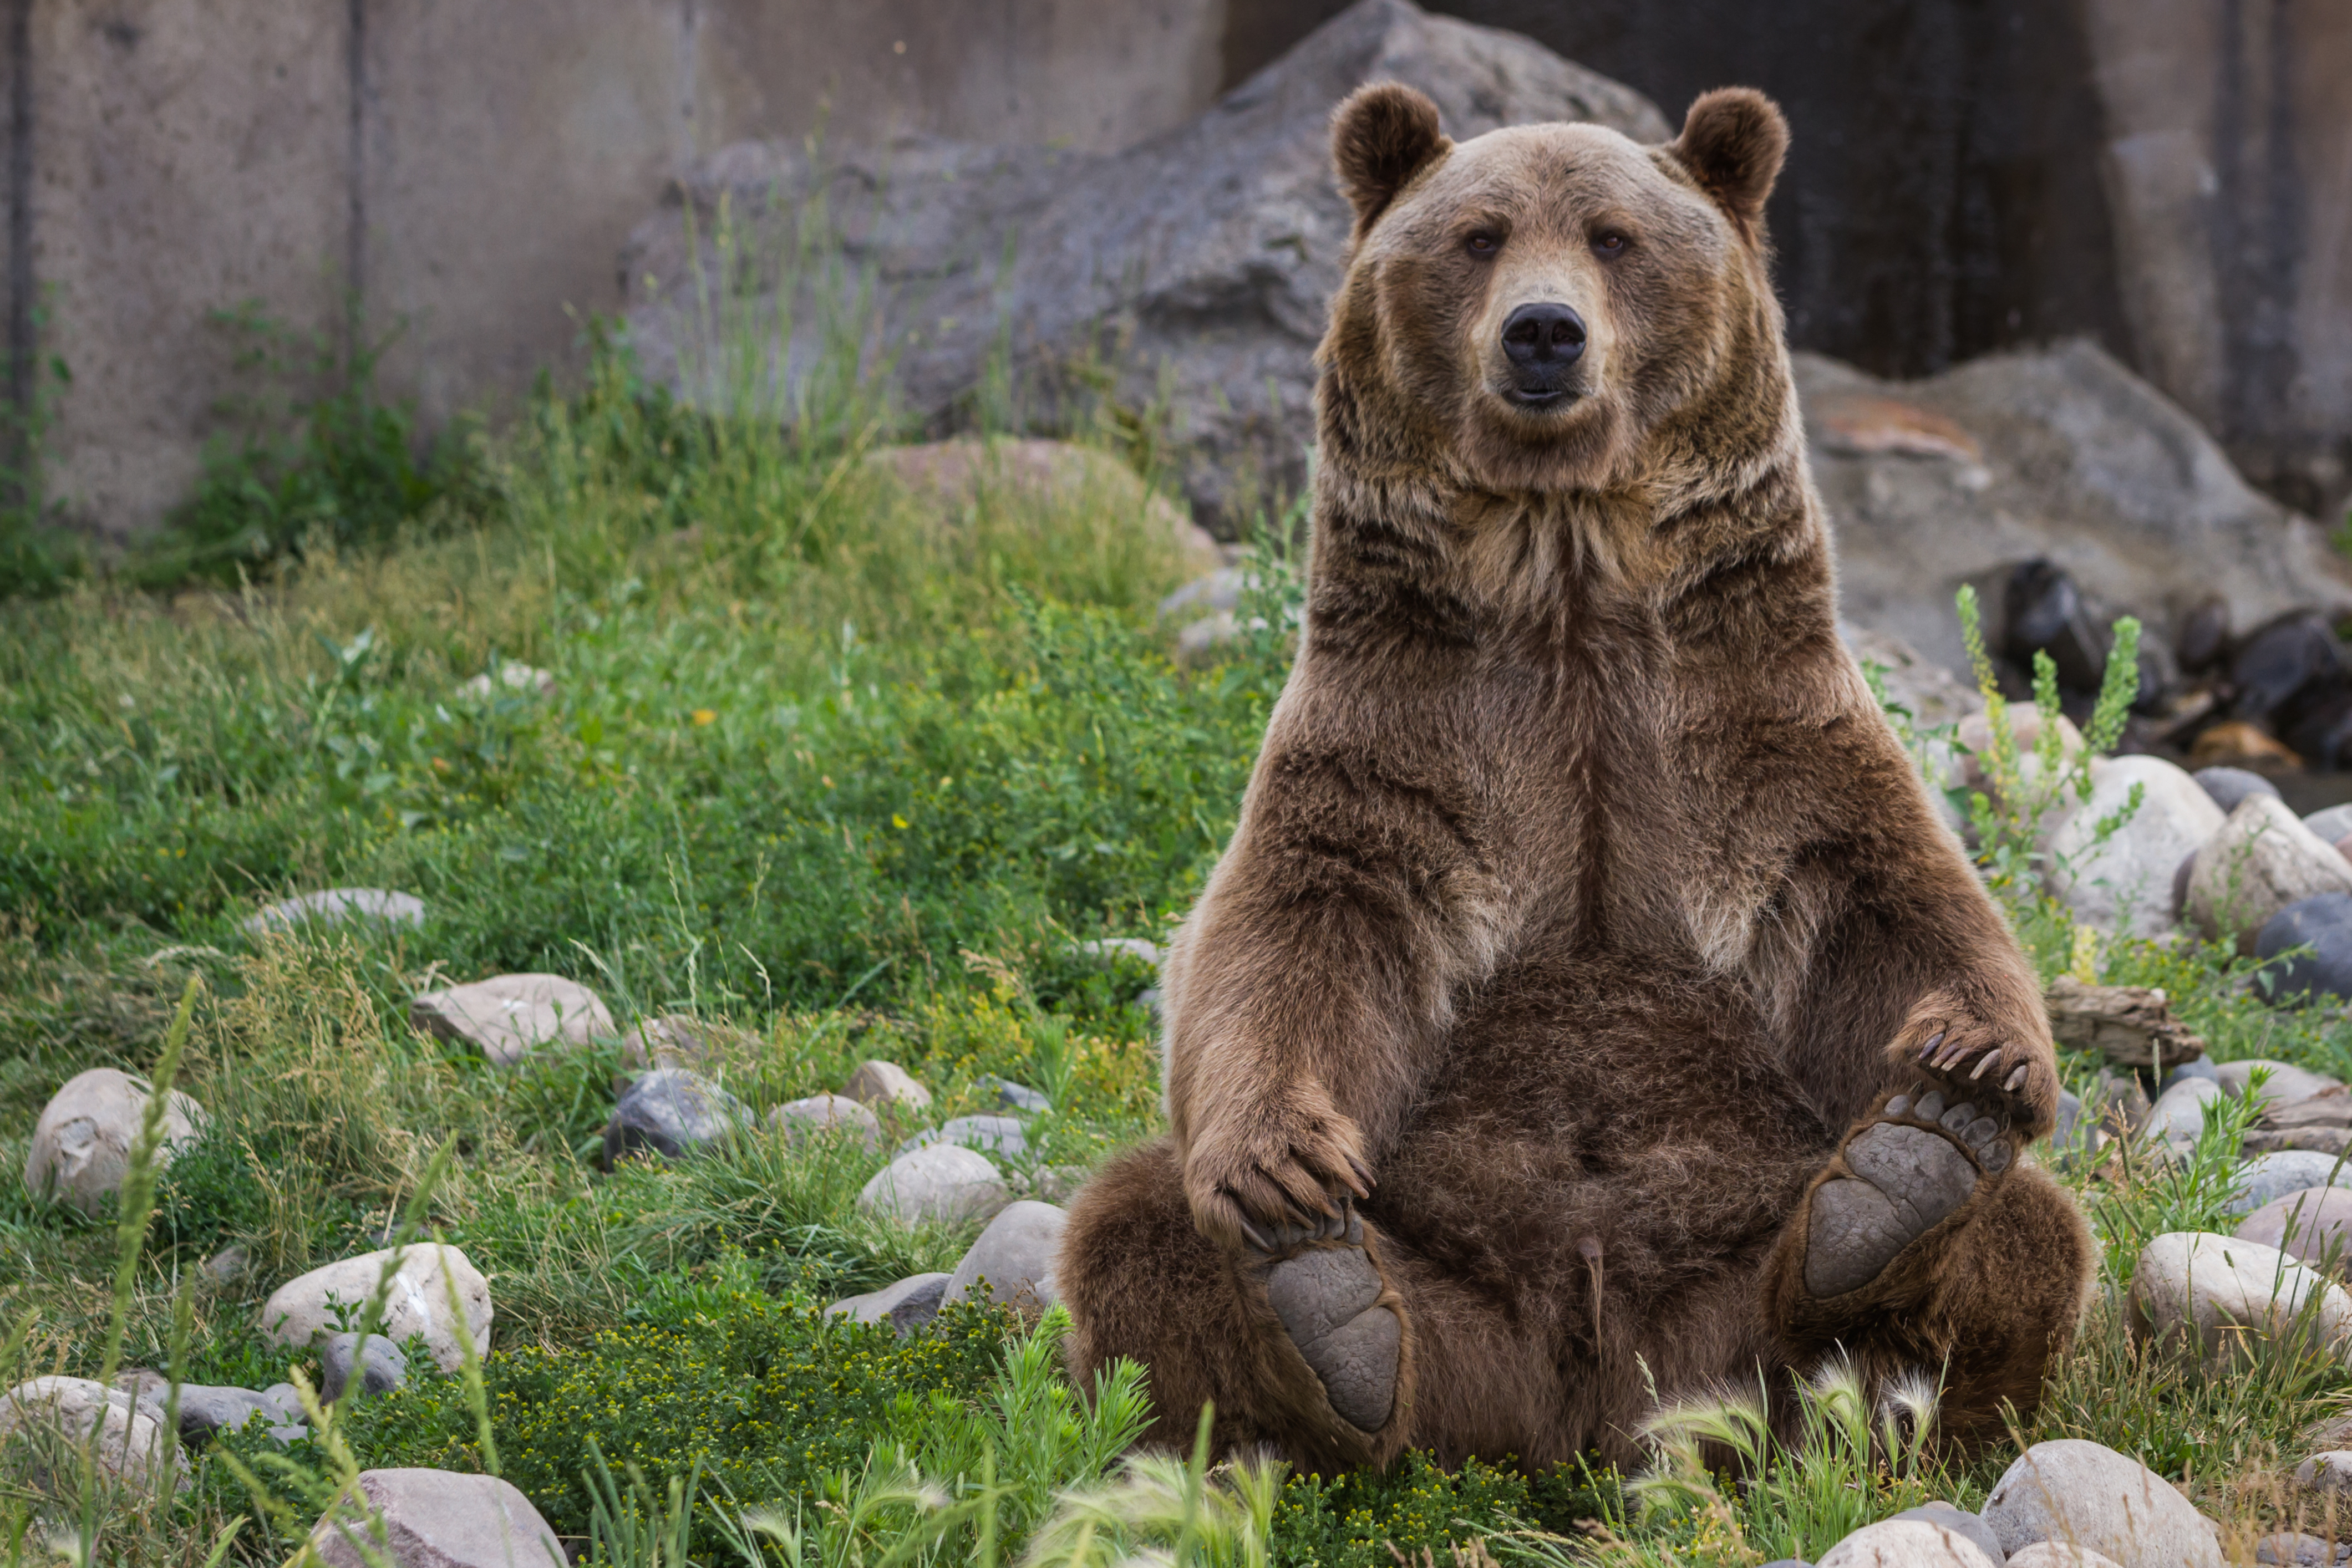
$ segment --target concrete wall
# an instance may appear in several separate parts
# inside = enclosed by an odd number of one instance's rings
[[[618,248],[671,177],[701,152],[743,138],[813,133],[864,140],[893,130],[1112,149],[1181,122],[1208,104],[1219,85],[1223,0],[5,0],[5,80],[27,82],[26,113],[11,113],[9,202],[13,225],[30,234],[8,269],[12,357],[59,353],[73,371],[48,433],[49,484],[87,528],[115,536],[151,525],[187,490],[230,375],[231,340],[206,316],[252,298],[295,330],[340,340],[355,305],[373,329],[404,324],[382,369],[385,391],[415,398],[426,421],[512,398],[541,366],[564,362],[588,314],[618,308]],[[33,299],[47,319],[28,338]]]

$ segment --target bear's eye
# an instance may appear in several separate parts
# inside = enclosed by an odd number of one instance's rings
[[[1622,254],[1628,246],[1628,240],[1622,233],[1613,230],[1605,230],[1596,234],[1591,242],[1593,249],[1603,257],[1613,257]]]
[[[1478,231],[1468,235],[1465,243],[1466,248],[1472,255],[1482,257],[1490,257],[1499,250],[1500,239],[1487,231]]]

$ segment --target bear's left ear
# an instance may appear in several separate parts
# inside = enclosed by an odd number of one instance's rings
[[[1706,193],[1725,210],[1746,238],[1753,238],[1789,146],[1790,133],[1782,110],[1769,98],[1753,89],[1729,88],[1706,92],[1691,104],[1681,136],[1668,149]]]
[[[1361,86],[1339,105],[1333,117],[1332,158],[1340,188],[1356,212],[1355,237],[1360,240],[1412,176],[1453,145],[1443,133],[1434,102],[1418,90],[1399,83],[1388,82]]]

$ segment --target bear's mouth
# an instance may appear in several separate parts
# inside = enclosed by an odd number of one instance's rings
[[[1510,386],[1502,390],[1503,400],[1516,407],[1530,411],[1538,411],[1571,404],[1580,397],[1580,392],[1574,387],[1528,388]]]

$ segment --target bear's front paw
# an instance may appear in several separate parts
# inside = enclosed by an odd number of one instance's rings
[[[2053,1121],[2060,1086],[2053,1051],[2034,1040],[2002,1031],[1965,1014],[1914,1017],[1894,1051],[1904,1069],[1922,1074],[1952,1103],[1968,1100],[2027,1139],[2047,1129]]]
[[[1948,1105],[1941,1090],[1923,1083],[1908,1094],[1895,1095],[1877,1118],[1850,1134],[1839,1153],[1844,1171],[1824,1182],[1814,1191],[1807,1235],[1804,1276],[1808,1291],[1823,1300],[1868,1285],[1906,1248],[1967,1202],[1982,1178],[1997,1177],[2014,1159],[2004,1120],[1967,1101]]]
[[[1343,1197],[1369,1197],[1372,1175],[1360,1155],[1360,1134],[1354,1123],[1330,1107],[1319,1092],[1297,1092],[1271,1103],[1227,1112],[1194,1136],[1185,1155],[1185,1192],[1199,1230],[1222,1247],[1272,1251],[1284,1228],[1319,1224],[1340,1213]]]

